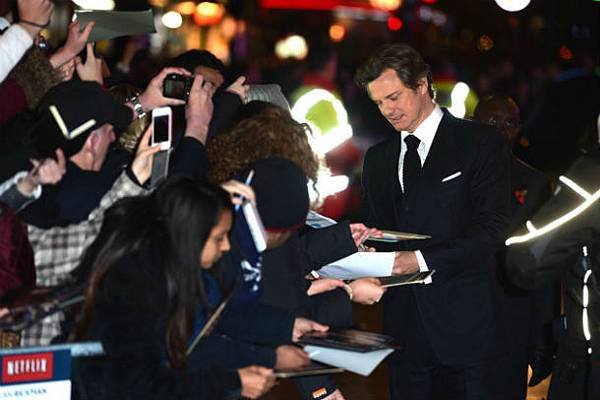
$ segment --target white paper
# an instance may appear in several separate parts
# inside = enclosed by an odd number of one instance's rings
[[[321,268],[317,272],[320,277],[339,279],[356,279],[366,277],[379,277],[392,275],[393,266],[395,257],[395,252],[356,252],[350,256],[340,259]]]
[[[309,210],[306,219],[305,224],[313,228],[318,229],[324,228],[330,226],[337,224],[335,220],[322,215],[312,210]]]
[[[308,345],[303,348],[309,355],[310,359],[319,362],[333,366],[343,368],[347,370],[363,376],[367,376],[371,374],[374,369],[390,354],[395,350],[387,348],[363,353],[359,352],[328,348],[318,346]]]
[[[114,11],[92,10],[76,10],[75,13],[80,24],[81,30],[90,21],[94,21],[95,25],[87,42],[92,42],[111,39],[117,37],[143,34],[156,32],[153,13],[151,9],[143,11]]]
[[[67,380],[63,380],[61,381],[51,381],[34,383],[30,383],[10,385],[0,385],[0,398],[5,399],[39,400],[71,400],[71,381]]]

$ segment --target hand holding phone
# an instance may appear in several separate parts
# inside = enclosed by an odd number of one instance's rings
[[[152,110],[152,120],[153,130],[151,146],[160,145],[160,150],[169,150],[171,146],[172,136],[172,112],[170,107],[162,107]]]

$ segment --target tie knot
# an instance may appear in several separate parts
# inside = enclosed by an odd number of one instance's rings
[[[417,149],[420,143],[420,140],[415,136],[411,134],[412,135],[408,135],[404,140],[409,150],[414,151]]]

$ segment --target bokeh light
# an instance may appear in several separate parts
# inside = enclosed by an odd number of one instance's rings
[[[530,0],[495,0],[495,1],[499,7],[506,11],[513,12],[517,12],[522,10],[528,6],[530,2]]]
[[[161,21],[164,26],[171,29],[176,29],[180,27],[181,27],[183,20],[181,14],[175,11],[169,11],[162,16]]]
[[[346,32],[346,31],[345,27],[339,24],[334,24],[330,26],[329,31],[329,35],[332,41],[337,42],[338,42],[342,41],[345,36]]]

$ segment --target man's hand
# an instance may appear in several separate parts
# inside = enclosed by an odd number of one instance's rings
[[[149,144],[152,131],[152,125],[150,125],[145,132],[138,145],[135,158],[132,163],[131,168],[139,183],[143,184],[150,178],[152,171],[153,155],[159,151],[160,151],[160,145],[156,145],[151,148]]]
[[[29,197],[38,185],[55,184],[61,180],[66,171],[66,161],[63,153],[61,149],[56,149],[56,155],[57,159],[48,158],[41,161],[31,159],[33,167],[26,177],[21,180],[17,185],[19,192],[25,196]]]
[[[395,275],[400,275],[418,272],[419,268],[418,260],[414,251],[397,251],[395,254],[394,264],[392,273]]]
[[[344,288],[345,284],[342,280],[335,279],[325,278],[323,279],[317,279],[312,281],[307,293],[310,296],[330,291],[340,287]]]
[[[281,345],[276,348],[276,354],[277,358],[275,368],[278,369],[295,369],[300,368],[309,364],[310,360],[307,353],[301,349],[295,346],[291,345]]]
[[[54,6],[53,2],[49,0],[18,0],[18,9],[20,18],[22,22],[20,24],[29,34],[34,40],[41,30],[41,29],[49,23]]]
[[[386,288],[381,287],[381,283],[375,278],[362,278],[352,281],[349,285],[352,291],[352,301],[367,305],[371,305],[380,301],[381,298],[386,291]]]
[[[255,399],[260,397],[273,387],[275,380],[272,370],[267,368],[256,366],[251,366],[243,368],[237,370],[240,377],[241,387],[241,395],[245,398]]]
[[[294,322],[293,330],[292,335],[292,339],[295,343],[300,337],[309,332],[313,331],[326,332],[329,328],[328,326],[320,324],[314,321],[304,318],[296,318]]]
[[[94,26],[94,22],[89,22],[81,32],[79,22],[73,21],[69,26],[67,39],[64,46],[59,49],[53,54],[50,57],[50,62],[55,69],[60,67],[64,64],[69,62],[75,58],[85,47],[91,32]]]
[[[158,107],[167,106],[184,105],[186,102],[180,99],[168,98],[163,96],[163,83],[168,74],[178,74],[191,76],[191,73],[185,69],[172,67],[165,68],[157,75],[152,79],[142,94],[138,97],[144,111],[149,112]],[[133,111],[133,105],[127,104]]]
[[[185,136],[192,137],[204,144],[206,143],[209,125],[213,112],[213,104],[212,99],[215,89],[213,85],[205,81],[201,75],[196,75],[191,88],[186,109],[186,131]]]
[[[244,102],[248,94],[249,89],[249,85],[245,84],[244,83],[246,78],[244,76],[240,76],[225,90],[236,94],[240,97],[240,98],[242,102]]]
[[[349,225],[352,237],[358,250],[363,251],[365,250],[363,243],[366,240],[371,236],[376,237],[382,237],[382,232],[375,228],[367,228],[364,224],[360,223],[355,223]]]
[[[220,186],[230,194],[231,202],[235,205],[242,205],[242,197],[247,201],[255,204],[255,195],[253,189],[249,186],[241,182],[233,179],[220,184]]]
[[[77,73],[82,81],[93,81],[97,82],[101,85],[103,85],[102,67],[102,59],[95,57],[93,46],[91,43],[86,44],[87,50],[86,62],[84,63],[79,62],[76,66]]]

